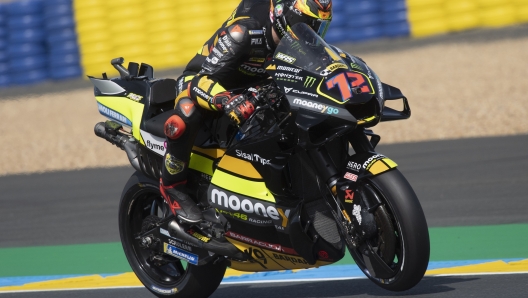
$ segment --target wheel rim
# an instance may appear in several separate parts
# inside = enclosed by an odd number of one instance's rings
[[[156,252],[149,248],[143,248],[140,244],[140,240],[136,238],[143,233],[153,228],[155,223],[165,218],[169,213],[159,193],[153,190],[143,189],[136,193],[132,199],[128,209],[126,229],[127,242],[132,249],[132,258],[134,258],[141,271],[147,274],[150,279],[161,286],[172,287],[184,279],[187,273],[187,263],[177,258],[162,253]],[[157,245],[163,245],[162,242]]]
[[[377,208],[374,215],[378,229],[378,233],[373,237],[367,240],[361,245],[354,247],[350,241],[346,241],[350,253],[358,266],[369,278],[374,279],[385,284],[389,284],[393,282],[401,271],[404,265],[405,252],[403,234],[400,226],[394,215],[393,209],[386,197],[369,181],[365,181],[361,187],[374,192],[382,200],[382,205]],[[394,273],[392,277],[388,278],[379,278],[374,276],[369,270],[365,260],[370,258],[361,252],[365,249],[365,245],[375,248],[377,254]],[[362,195],[368,195],[370,191],[361,191]]]

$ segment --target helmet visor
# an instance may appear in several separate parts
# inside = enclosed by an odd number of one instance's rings
[[[311,27],[318,35],[324,38],[330,24],[330,20],[324,20],[311,17],[299,12],[295,12],[294,10],[289,10],[285,15],[287,22],[290,27],[298,23],[304,23]]]

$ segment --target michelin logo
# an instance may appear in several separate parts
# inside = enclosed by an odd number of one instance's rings
[[[173,246],[166,243],[164,243],[164,252],[175,257],[185,260],[192,264],[197,265],[198,263],[198,256],[194,254],[186,252]]]

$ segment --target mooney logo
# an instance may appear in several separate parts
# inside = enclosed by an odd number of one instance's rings
[[[266,70],[262,68],[252,67],[245,64],[243,64],[239,67],[242,69],[248,71],[252,73],[264,73],[265,71]]]
[[[233,195],[228,196],[226,193],[217,189],[212,189],[211,194],[211,203],[219,207],[227,208],[231,210],[238,211],[240,210],[248,214],[255,214],[262,217],[268,217],[274,220],[280,220],[284,228],[286,226],[288,217],[290,210],[288,209],[284,211],[280,208],[275,208],[275,206],[271,205],[266,206],[262,203],[253,203],[250,199],[246,199],[240,200],[237,196]]]
[[[297,98],[293,99],[293,104],[316,110],[322,113],[333,114],[337,114],[339,113],[339,109],[325,105],[319,103],[301,99]]]
[[[385,158],[385,156],[381,154],[377,154],[377,155],[372,156],[365,161],[362,166],[363,166],[363,168],[368,170],[369,165],[374,161]]]
[[[314,84],[316,80],[316,78],[309,76],[307,77],[306,78],[306,79],[304,83],[304,87],[307,88],[313,87]]]

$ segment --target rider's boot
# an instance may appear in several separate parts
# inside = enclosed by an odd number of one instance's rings
[[[164,128],[164,132],[167,138],[166,143],[167,147],[163,162],[160,183],[160,190],[165,200],[169,206],[173,214],[185,221],[192,223],[200,222],[203,218],[202,212],[195,202],[189,195],[186,188],[186,181],[192,147],[198,131],[201,117],[199,112],[196,108],[194,102],[185,96],[186,92],[182,92],[176,99],[176,103],[174,113],[165,121]]]
[[[192,223],[197,223],[204,219],[201,211],[194,200],[188,195],[185,186],[186,181],[181,182],[170,185],[164,185],[161,178],[160,185],[160,190],[165,200],[169,206],[172,213],[176,215],[181,219],[187,222]]]

